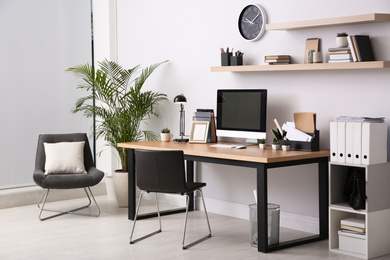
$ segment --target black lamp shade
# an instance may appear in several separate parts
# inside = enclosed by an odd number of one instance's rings
[[[186,97],[182,94],[178,95],[174,98],[174,103],[185,103],[187,102]]]

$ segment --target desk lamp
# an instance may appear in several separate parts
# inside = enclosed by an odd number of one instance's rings
[[[180,139],[174,139],[175,142],[180,142],[184,143],[189,141],[189,139],[185,139],[184,137],[185,133],[185,115],[184,106],[183,104],[187,102],[186,98],[183,93],[179,95],[177,95],[174,99],[174,103],[176,104],[180,104]]]

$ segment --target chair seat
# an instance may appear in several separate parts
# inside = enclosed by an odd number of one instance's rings
[[[178,194],[178,193],[183,195],[183,194],[192,192],[196,190],[206,186],[206,183],[198,182],[186,182],[185,184],[186,188],[185,190],[179,189],[181,190],[172,189],[168,190],[168,189],[163,190],[157,189],[146,189],[144,190],[148,192],[165,193]]]
[[[42,173],[34,173],[33,177],[35,182],[42,188],[59,189],[68,189],[79,188],[90,187],[95,185],[99,183],[102,178],[98,176],[91,174],[61,174],[45,175]]]

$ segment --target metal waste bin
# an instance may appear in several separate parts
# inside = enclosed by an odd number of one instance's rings
[[[280,205],[268,203],[268,245],[276,244],[279,243],[279,237],[280,215]],[[250,214],[250,242],[251,246],[256,247],[258,246],[258,242],[257,213],[257,204],[249,204]]]

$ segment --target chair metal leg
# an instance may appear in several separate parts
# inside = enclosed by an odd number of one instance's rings
[[[76,215],[89,216],[97,217],[101,214],[100,209],[94,197],[92,192],[89,187],[85,187],[84,190],[87,196],[89,202],[87,205],[77,208],[66,211],[62,211],[47,209],[44,208],[50,191],[50,189],[47,189],[47,190],[43,195],[37,205],[41,210],[40,209],[39,219],[42,221],[56,217],[66,214],[72,214]],[[93,201],[97,208],[97,213],[95,214],[91,214],[81,212],[77,212],[77,211],[82,209],[87,208],[91,205],[92,200],[93,200]],[[43,218],[42,216],[43,211],[55,212],[59,213]],[[42,203],[42,206],[39,205]]]
[[[198,190],[201,194],[201,196],[203,204],[207,222],[209,231],[209,234],[187,245],[185,245],[185,239],[187,224],[188,215],[189,197],[188,195],[184,195],[186,196],[186,211],[184,227],[183,233],[182,248],[183,250],[187,249],[192,246],[201,242],[212,236],[211,231],[211,229],[207,212],[206,208],[202,191],[199,188]]]
[[[130,244],[133,244],[137,242],[142,240],[159,233],[162,232],[161,216],[160,215],[159,205],[157,193],[155,193],[155,197],[157,210],[159,225],[159,229],[155,231],[141,237],[134,240],[133,241],[133,236],[137,219],[138,214],[141,203],[142,198],[145,191],[141,191],[139,199],[137,206],[132,229],[130,239]]]

